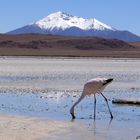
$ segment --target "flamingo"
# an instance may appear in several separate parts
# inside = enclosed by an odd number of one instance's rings
[[[73,105],[70,110],[70,113],[72,117],[72,119],[75,119],[76,118],[74,114],[74,109],[77,104],[82,100],[83,100],[83,99],[86,95],[91,96],[89,95],[94,95],[94,118],[95,120],[96,112],[96,98],[95,94],[97,93],[102,95],[106,102],[111,118],[112,120],[113,118],[113,116],[109,106],[107,98],[102,94],[102,92],[106,86],[112,82],[113,80],[113,78],[107,78],[109,79],[105,78],[96,78],[92,79],[88,81],[85,83],[83,91],[80,97]]]

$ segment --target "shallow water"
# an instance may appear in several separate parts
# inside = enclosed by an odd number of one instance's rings
[[[0,112],[3,113],[23,115],[27,115],[39,117],[47,117],[51,119],[63,120],[70,121],[71,117],[69,113],[69,110],[72,105],[79,97],[82,91],[84,83],[88,80],[98,76],[105,77],[109,77],[114,78],[114,81],[107,87],[103,93],[109,98],[109,104],[114,116],[114,118],[110,124],[110,116],[108,112],[106,104],[104,100],[101,96],[97,95],[97,107],[96,122],[93,121],[93,110],[94,106],[93,104],[94,100],[93,97],[86,97],[76,108],[76,114],[77,118],[74,122],[79,122],[85,124],[89,131],[93,132],[93,136],[99,138],[109,140],[115,139],[116,140],[126,139],[130,140],[137,138],[135,137],[140,135],[140,106],[136,106],[120,105],[112,104],[111,100],[115,98],[126,97],[136,97],[140,98],[140,59],[72,59],[68,59],[60,58],[62,59],[57,59],[17,58],[10,58],[2,59],[1,57],[0,62]],[[119,133],[120,135],[115,134]]]

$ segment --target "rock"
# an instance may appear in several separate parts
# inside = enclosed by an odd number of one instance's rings
[[[140,98],[124,98],[120,99],[114,99],[113,98],[112,103],[121,104],[129,104],[140,105]]]

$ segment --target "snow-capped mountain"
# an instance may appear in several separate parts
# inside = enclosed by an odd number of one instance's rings
[[[82,17],[73,16],[63,12],[55,12],[57,13],[53,13],[42,19],[38,21],[33,23],[17,29],[12,31],[8,32],[8,34],[16,34],[35,33],[45,34],[62,35],[83,36],[95,36],[107,38],[114,38],[129,42],[136,41],[140,41],[140,37],[127,31],[120,31],[110,26],[99,21],[94,18],[88,19],[80,18]]]
[[[90,29],[97,30],[113,30],[113,28],[107,25],[102,23],[95,19],[85,19],[80,17],[74,16],[72,16],[66,13],[62,12],[58,12],[51,14],[45,18],[34,23],[36,25],[42,29],[46,29],[47,30],[49,29],[50,31],[58,29],[59,30],[64,30],[72,27],[76,27],[83,30],[92,30]]]

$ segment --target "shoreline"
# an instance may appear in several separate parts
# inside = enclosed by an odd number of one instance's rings
[[[136,58],[132,57],[94,57],[88,56],[90,57],[86,56],[88,57],[84,56],[27,56],[29,55],[25,56],[20,56],[16,55],[18,56],[0,56],[0,59],[13,59],[17,58],[22,59],[29,59],[27,58],[32,59],[80,59],[78,60],[82,59],[86,59],[84,60],[89,59],[102,59],[109,60],[107,59],[116,60],[140,60],[140,56],[139,59],[137,56]]]
[[[1,114],[0,112],[0,139],[5,140],[48,140],[46,139],[53,140],[69,140],[73,139],[78,140],[113,140],[111,139],[118,140],[125,139],[130,140],[134,139],[135,140],[140,137],[139,129],[138,125],[134,129],[134,126],[138,123],[132,121],[128,123],[124,121],[119,122],[114,119],[110,121],[105,119],[106,120],[98,120],[94,121],[90,120],[81,120],[77,119],[73,121],[56,120],[44,118],[36,117],[25,116]],[[117,134],[119,133],[120,135]]]
[[[52,120],[40,118],[23,116],[15,115],[0,114],[0,139],[5,140],[33,140],[37,139],[39,140],[52,139],[56,139],[58,136],[66,133],[67,135],[72,129],[76,129],[74,130],[79,131],[79,135],[78,133],[77,136],[78,138],[80,136],[80,131],[78,130],[82,128],[81,127],[75,123],[63,121]]]
[[[86,140],[84,139],[91,140],[103,140],[102,136],[101,135],[97,136],[94,135],[93,131],[90,131],[90,130],[85,123],[83,124],[82,122],[76,121],[75,121],[55,120],[46,118],[35,117],[18,115],[1,114],[0,112],[0,139],[5,140],[48,140],[69,140],[73,139],[80,140]]]

